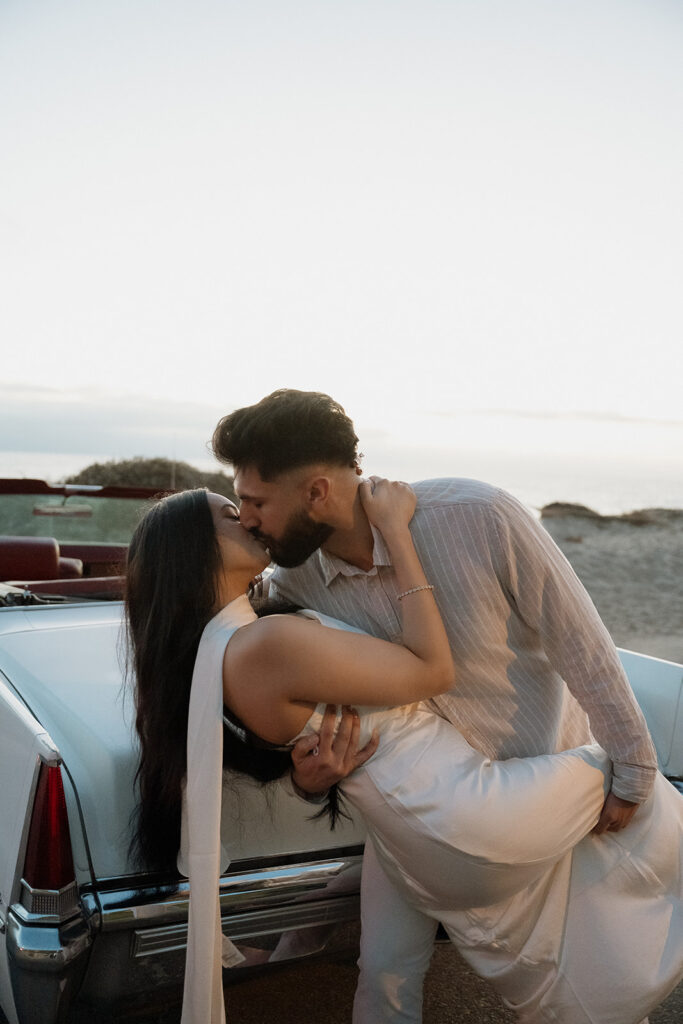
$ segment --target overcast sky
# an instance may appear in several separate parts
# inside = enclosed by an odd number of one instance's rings
[[[683,159],[683,5],[677,0],[248,0],[4,0],[0,6],[0,249],[3,449],[102,452],[137,454],[156,436],[170,449],[187,430],[203,446],[219,413],[253,401],[280,385],[332,392],[366,431],[429,446],[437,432],[459,431],[458,446],[570,445],[589,454],[610,435],[623,456],[623,436],[598,426],[609,418],[665,422],[647,434],[654,458],[683,451],[682,203]],[[564,414],[546,431],[541,414]]]

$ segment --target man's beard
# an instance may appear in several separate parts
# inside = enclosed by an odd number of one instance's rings
[[[286,526],[282,537],[277,541],[273,538],[255,531],[257,537],[268,547],[271,557],[279,566],[289,568],[299,566],[330,537],[334,530],[329,524],[315,522],[304,510],[292,514]]]

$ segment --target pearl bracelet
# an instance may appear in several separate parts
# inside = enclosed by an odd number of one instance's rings
[[[433,591],[435,586],[429,585],[420,585],[411,588],[405,591],[398,595],[397,600],[400,601],[406,596],[421,591]]]

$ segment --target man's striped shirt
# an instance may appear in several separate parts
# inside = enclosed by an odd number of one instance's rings
[[[432,585],[448,633],[456,670],[455,688],[430,702],[439,713],[454,723],[474,747],[493,758],[533,755],[572,748],[589,740],[591,733],[614,761],[613,793],[627,800],[642,801],[655,779],[656,756],[641,712],[632,693],[614,645],[591,600],[565,558],[538,521],[512,495],[481,482],[464,479],[436,479],[413,484],[419,500],[410,528],[428,580]],[[270,594],[326,613],[384,639],[401,643],[400,609],[394,569],[381,535],[374,529],[374,566],[368,573],[319,549],[300,568],[275,570],[270,583]]]

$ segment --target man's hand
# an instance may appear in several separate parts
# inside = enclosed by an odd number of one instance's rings
[[[368,760],[377,748],[380,738],[375,731],[366,746],[359,750],[360,718],[355,710],[343,707],[338,731],[335,736],[336,708],[332,705],[328,705],[324,714],[319,734],[304,737],[298,741],[292,750],[292,779],[297,788],[310,795],[322,794]]]
[[[597,834],[601,834],[606,831],[616,832],[626,827],[640,804],[622,799],[610,792],[606,799],[598,822],[592,831]]]

